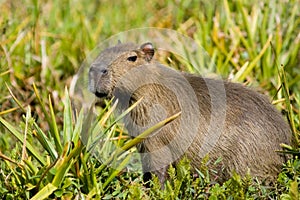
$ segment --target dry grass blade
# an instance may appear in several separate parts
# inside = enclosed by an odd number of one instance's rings
[[[20,108],[21,108],[23,112],[26,112],[24,108],[24,106],[22,106],[21,102],[17,99],[7,84],[6,82],[5,84],[6,86],[9,91],[10,95],[12,96],[14,100],[17,104],[19,107]]]
[[[0,158],[4,160],[9,161],[9,162],[14,164],[17,165],[22,168],[23,167],[22,164],[21,164],[16,161],[15,161],[2,153],[0,149]]]
[[[27,157],[26,147],[27,143],[27,141],[28,127],[30,122],[29,121],[31,118],[31,110],[29,105],[27,108],[27,109],[25,121],[25,125],[24,136],[22,150],[22,163],[24,159],[25,161]]]

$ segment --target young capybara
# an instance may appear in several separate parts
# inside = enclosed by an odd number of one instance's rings
[[[222,181],[230,177],[233,171],[241,175],[245,175],[249,171],[252,176],[257,177],[261,180],[273,180],[277,175],[284,160],[283,156],[276,152],[280,147],[280,143],[290,143],[290,128],[281,115],[270,103],[266,97],[239,84],[220,80],[212,79],[177,71],[161,64],[153,58],[155,50],[151,43],[145,43],[140,46],[131,43],[121,44],[105,49],[95,60],[89,70],[89,90],[100,98],[113,98],[118,101],[119,110],[124,110],[140,99],[141,101],[124,120],[126,128],[131,136],[135,137],[151,126],[177,113],[181,112],[180,116],[143,140],[137,147],[140,154],[144,173],[148,176],[150,172],[154,172],[163,183],[167,175],[166,170],[170,164],[174,164],[184,156],[188,158],[194,168],[200,167],[202,158],[208,154],[209,158],[208,167],[213,171],[217,180]]]

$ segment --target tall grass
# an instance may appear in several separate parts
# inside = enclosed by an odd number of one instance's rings
[[[299,198],[300,170],[299,164],[300,84],[300,2],[296,0],[260,1],[230,0],[214,1],[176,1],[172,0],[162,1],[90,1],[59,0],[49,1],[25,0],[21,1],[0,1],[0,86],[0,136],[0,197],[9,199],[74,198],[157,198],[161,199],[192,198],[201,198],[220,199],[241,197],[248,198],[280,198],[291,199]],[[198,178],[189,173],[188,161],[184,161],[177,169],[170,168],[169,172],[171,177],[164,190],[160,189],[158,180],[154,179],[150,189],[144,188],[139,173],[126,173],[123,168],[128,161],[130,154],[123,154],[122,160],[117,168],[111,169],[102,165],[115,160],[105,151],[105,147],[111,148],[108,143],[103,142],[104,148],[100,149],[105,157],[101,161],[92,156],[79,137],[87,124],[93,125],[92,121],[81,113],[75,119],[72,115],[72,110],[65,87],[69,86],[71,78],[92,49],[100,42],[114,34],[133,28],[156,27],[174,29],[192,38],[207,51],[211,58],[211,64],[202,70],[211,73],[216,73],[235,82],[240,82],[251,87],[260,88],[287,117],[293,131],[295,142],[294,146],[283,145],[286,152],[292,155],[292,159],[287,162],[273,187],[265,188],[258,182],[250,183],[247,177],[243,179],[237,175],[223,185],[215,184],[210,179],[205,167],[197,172]],[[95,130],[105,133],[100,139],[128,148],[136,142],[129,144],[122,138],[121,129],[115,120],[119,116],[111,117],[111,111],[115,108],[111,106],[106,108],[94,123]],[[195,69],[186,67],[186,71],[199,72]],[[93,148],[91,140],[84,143]],[[115,151],[116,155],[122,152]]]

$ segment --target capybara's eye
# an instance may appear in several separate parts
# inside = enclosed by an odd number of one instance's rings
[[[101,71],[102,75],[106,75],[108,72],[108,70],[106,69],[101,69]]]
[[[131,56],[127,58],[128,61],[135,62],[137,58],[137,56]]]

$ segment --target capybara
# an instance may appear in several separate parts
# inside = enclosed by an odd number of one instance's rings
[[[209,158],[208,167],[213,171],[217,180],[223,181],[230,177],[233,171],[243,176],[249,171],[252,176],[264,180],[273,180],[277,176],[285,157],[277,152],[281,143],[290,143],[291,132],[290,128],[281,115],[271,104],[265,96],[240,84],[222,80],[203,77],[179,71],[163,65],[154,59],[155,49],[151,43],[145,43],[140,46],[132,43],[120,43],[115,46],[108,48],[101,52],[92,64],[89,70],[89,90],[100,98],[113,98],[118,101],[119,110],[123,111],[141,98],[141,102],[124,119],[125,125],[131,137],[135,137],[151,126],[177,113],[181,112],[180,116],[173,121],[151,134],[140,143],[137,148],[140,154],[144,173],[154,172],[163,184],[167,176],[166,170],[170,164],[176,164],[184,155],[190,160],[193,168],[200,167],[203,157],[208,154]]]

